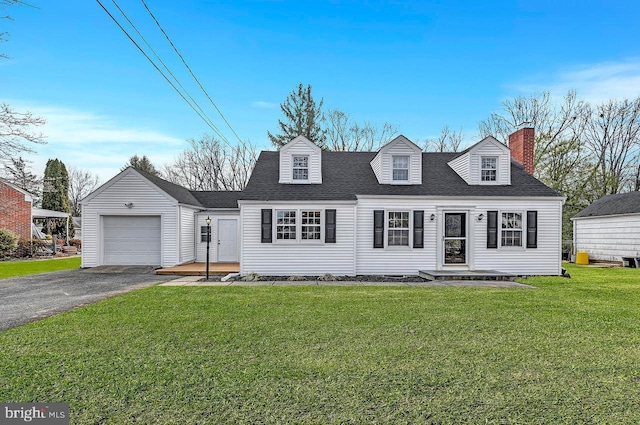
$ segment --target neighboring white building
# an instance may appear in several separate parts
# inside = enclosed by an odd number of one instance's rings
[[[576,252],[588,252],[590,260],[613,261],[622,261],[622,257],[640,258],[640,191],[621,194],[608,195],[596,201],[573,217],[574,235],[574,245]]]
[[[119,174],[83,201],[83,267],[107,264],[153,264],[165,267],[193,261],[204,261],[206,235],[205,218],[212,219],[212,260],[220,262],[240,262],[240,274],[303,275],[417,274],[421,270],[491,270],[521,275],[561,275],[561,225],[563,197],[526,172],[523,165],[513,160],[509,148],[490,136],[461,153],[426,153],[402,135],[375,152],[325,152],[303,137],[297,137],[278,152],[262,152],[244,192],[200,192],[192,191],[130,168]],[[533,128],[523,128],[511,136],[520,144],[520,162],[531,161],[533,148]]]

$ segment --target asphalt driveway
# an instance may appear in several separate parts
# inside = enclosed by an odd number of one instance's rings
[[[81,306],[157,283],[175,279],[175,276],[162,276],[153,274],[152,268],[146,267],[98,267],[90,269],[80,269],[47,273],[6,279],[0,279],[0,331],[4,330]]]

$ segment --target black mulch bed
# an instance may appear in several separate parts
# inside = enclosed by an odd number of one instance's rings
[[[295,276],[295,279],[291,279],[291,276],[262,276],[262,275],[252,280],[257,281],[286,281],[290,280],[301,281],[349,281],[372,282],[426,282],[427,280],[419,276],[411,275],[404,276],[372,275],[344,276],[334,276],[331,278],[325,278],[325,276]]]

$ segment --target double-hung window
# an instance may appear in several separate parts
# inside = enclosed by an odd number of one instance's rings
[[[400,212],[388,211],[388,246],[409,246],[409,211]]]
[[[309,180],[309,156],[293,156],[293,180]]]
[[[497,182],[497,157],[481,157],[481,182]]]
[[[409,180],[409,156],[392,156],[392,177],[393,181],[405,181],[405,182]]]
[[[321,223],[322,211],[318,210],[276,210],[276,239],[284,241],[320,241],[322,236],[321,227]]]
[[[208,237],[210,242],[211,235],[208,232],[208,226],[201,226],[201,230],[200,234],[201,238],[201,242],[207,242]]]
[[[301,213],[301,240],[320,240],[321,236],[321,211],[310,211],[303,210]]]
[[[276,236],[277,240],[296,240],[297,231],[296,220],[296,210],[277,210],[276,217]]]
[[[518,247],[522,246],[522,213],[510,212],[503,212],[501,219],[501,246],[514,246]]]

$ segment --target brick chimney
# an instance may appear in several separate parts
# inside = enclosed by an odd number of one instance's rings
[[[511,151],[511,157],[523,165],[526,172],[533,175],[534,169],[534,146],[535,142],[534,133],[534,129],[529,122],[521,125],[521,128],[515,132],[509,135],[509,143],[508,145]]]

